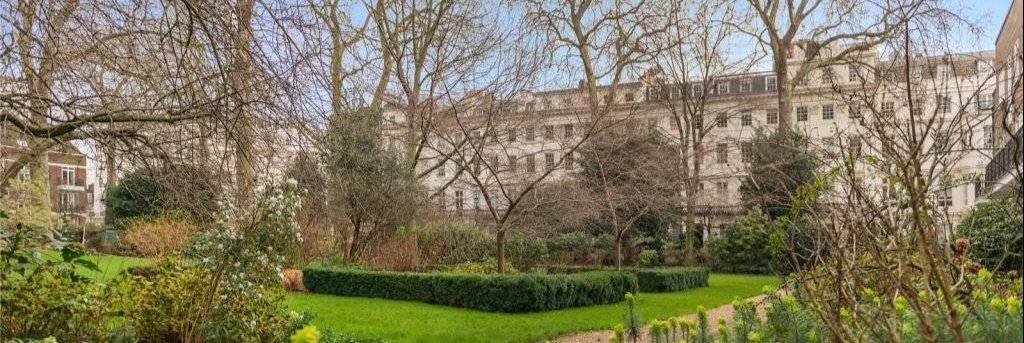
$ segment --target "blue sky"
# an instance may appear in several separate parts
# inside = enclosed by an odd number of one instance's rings
[[[1012,0],[960,0],[961,4],[966,10],[971,11],[970,16],[975,18],[982,19],[978,21],[982,23],[985,33],[978,45],[978,50],[993,50],[995,46],[995,41],[999,32]]]

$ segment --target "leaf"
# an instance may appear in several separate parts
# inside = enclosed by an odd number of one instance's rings
[[[81,257],[85,254],[82,250],[69,246],[64,246],[61,251],[62,258],[64,262],[70,262]]]

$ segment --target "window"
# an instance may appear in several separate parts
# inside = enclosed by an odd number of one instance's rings
[[[725,182],[716,182],[716,191],[718,196],[723,198],[728,196],[728,184]]]
[[[442,178],[446,176],[446,165],[444,164],[440,164],[437,169],[437,176]]]
[[[532,173],[536,172],[536,165],[535,156],[531,154],[526,156],[526,170],[528,173]]]
[[[861,139],[857,136],[851,136],[849,139],[849,154],[852,156],[860,156],[862,147]]]
[[[729,82],[722,82],[717,84],[717,93],[720,94],[726,94],[730,93],[730,86]]]
[[[716,126],[720,128],[726,128],[728,123],[728,122],[727,118],[725,114],[718,114],[716,117]]]
[[[490,142],[493,143],[498,143],[499,139],[498,135],[495,131],[491,130],[493,131],[488,131],[487,135],[490,139]]]
[[[919,99],[915,99],[914,102],[914,106],[911,110],[911,115],[917,117],[919,117],[923,115],[923,109],[924,105],[922,101]]]
[[[774,109],[769,109],[766,116],[767,118],[767,123],[771,125],[777,125],[779,122],[779,115],[778,110]]]
[[[462,210],[464,207],[464,195],[463,191],[459,190],[454,191],[454,196],[455,206],[457,210]]]
[[[716,147],[717,163],[724,164],[728,162],[728,148],[727,144],[723,143],[719,143]]]
[[[480,209],[481,201],[481,194],[477,192],[475,192],[473,196],[473,209],[478,210]]]
[[[741,159],[743,163],[749,163],[753,152],[752,142],[742,142],[741,145]]]
[[[573,137],[574,134],[573,129],[574,129],[572,124],[565,124],[564,126],[563,124],[564,132],[564,138],[568,139]]]
[[[797,121],[804,122],[808,121],[808,108],[805,106],[800,106],[796,108],[796,117]]]
[[[980,111],[989,111],[993,109],[993,94],[989,93],[982,93],[978,95],[977,104],[977,109]]]
[[[490,158],[490,166],[489,166],[492,171],[493,175],[493,171],[497,171],[499,169],[500,165],[500,160],[498,156],[496,155],[491,155]]]
[[[703,89],[701,85],[695,85],[691,87],[691,91],[692,97],[697,98],[701,97],[703,94]]]
[[[825,120],[833,120],[835,117],[835,112],[834,105],[832,104],[825,104],[823,105],[822,106],[822,119]]]
[[[979,74],[985,74],[992,73],[993,69],[991,62],[987,60],[976,60],[975,63],[976,72]]]
[[[739,92],[743,93],[746,92],[751,92],[752,88],[750,79],[744,79],[740,81],[739,90]]]
[[[848,81],[852,83],[860,82],[860,78],[859,71],[857,67],[850,65],[852,66],[848,66]]]
[[[19,179],[22,181],[28,181],[30,178],[30,172],[29,168],[27,168],[23,167],[19,172]]]
[[[72,167],[62,167],[61,172],[61,185],[75,185],[75,169]]]
[[[517,159],[516,155],[509,155],[508,158],[509,166],[509,170],[512,174],[517,172]]]
[[[59,204],[62,209],[71,209],[77,206],[76,202],[77,198],[75,194],[71,192],[60,192],[59,197]]]
[[[994,145],[994,133],[992,127],[993,126],[985,126],[984,131],[984,147],[987,148],[992,148]]]
[[[28,143],[27,140],[23,139],[17,139],[16,142],[16,146],[19,148],[26,148],[28,147]]]
[[[528,102],[525,107],[525,111],[529,112],[533,112],[536,110],[536,106],[535,102]]]
[[[517,132],[515,128],[510,128],[512,129],[508,129],[507,136],[508,134],[508,141],[511,142],[516,142],[517,138]]]
[[[481,164],[481,158],[477,158],[473,160],[472,168],[475,175],[480,175],[482,171]]]
[[[565,156],[565,165],[566,169],[573,169],[575,165],[575,161],[573,152],[568,152]]]
[[[952,77],[953,75],[951,66],[947,64],[941,64],[937,66],[936,67],[936,74],[937,78],[944,79]]]
[[[554,154],[549,152],[545,154],[545,164],[546,170],[550,170],[554,169],[555,165],[555,161]]]
[[[940,96],[938,97],[937,102],[938,112],[943,113],[945,114],[950,112],[951,110],[951,101],[950,97],[946,96]]]
[[[809,82],[809,80],[812,76],[813,71],[808,73],[808,74],[798,80],[795,80],[797,86],[808,86]]]
[[[894,102],[883,102],[881,105],[881,113],[884,114],[889,115],[893,115],[895,112],[895,106]]]
[[[533,126],[531,126],[526,128],[525,139],[527,141],[534,141],[536,137],[535,136],[535,131]]]
[[[555,131],[554,126],[550,125],[545,125],[544,128],[544,136],[546,140],[554,140],[555,136]]]
[[[849,105],[848,109],[849,113],[849,118],[852,119],[858,119],[862,116],[860,107],[857,105]]]
[[[631,102],[635,101],[635,97],[634,93],[630,92],[626,93],[625,92],[624,98],[625,102]]]
[[[913,66],[911,69],[911,78],[914,79],[918,79],[922,78],[923,74],[923,70],[921,66]]]
[[[953,205],[953,199],[952,195],[953,191],[953,186],[947,186],[946,188],[938,191],[936,195],[936,205],[939,207],[949,207]]]
[[[696,114],[693,118],[693,126],[698,130],[702,130],[704,129],[703,122],[703,115],[701,114]],[[673,120],[673,127],[678,130],[679,128],[680,123]]]
[[[777,89],[777,78],[774,76],[769,76],[765,78],[765,90],[768,91],[776,91]]]
[[[752,126],[752,115],[751,111],[748,110],[746,111],[741,112],[741,125],[744,126]]]
[[[833,82],[833,70],[830,68],[826,68],[822,70],[822,82],[826,85],[831,85]]]

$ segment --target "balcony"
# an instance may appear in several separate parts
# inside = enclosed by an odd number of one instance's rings
[[[1018,129],[1017,133],[1002,147],[985,168],[985,181],[986,189],[990,197],[1002,197],[1011,194],[1015,191],[1020,192],[1021,188],[1020,181],[1023,155],[1024,153],[1024,136],[1022,136],[1022,130]]]

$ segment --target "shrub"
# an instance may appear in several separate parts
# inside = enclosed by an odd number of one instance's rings
[[[153,170],[140,170],[126,174],[117,185],[107,189],[104,200],[106,208],[106,223],[117,228],[122,228],[123,221],[133,217],[155,215],[168,212],[186,212],[197,222],[212,222],[215,218],[217,202],[221,195],[221,187],[214,174],[206,168],[198,166],[181,164],[169,166]]]
[[[0,243],[7,244],[0,254],[0,273],[3,277],[0,287],[0,335],[4,340],[18,337],[28,339],[42,339],[51,337],[63,342],[102,341],[106,339],[104,320],[112,314],[105,288],[101,285],[76,275],[74,271],[76,264],[95,269],[95,265],[81,258],[84,253],[67,245],[61,252],[61,260],[54,261],[43,258],[40,251],[20,248],[26,234],[38,234],[38,229],[29,229],[19,224],[10,233],[7,228],[1,232],[4,236]]]
[[[634,274],[606,271],[567,275],[518,274],[482,275],[438,273],[410,273],[365,271],[338,269],[306,268],[303,272],[305,286],[313,293],[418,301],[428,303],[496,312],[519,312],[542,311],[573,307],[612,303],[620,301],[623,293],[637,291],[637,278]]]
[[[517,233],[513,233],[508,238],[506,245],[506,255],[511,264],[520,270],[529,271],[542,262],[548,259],[549,253],[546,245],[543,239],[533,236]]]
[[[957,238],[966,238],[970,244],[967,253],[970,258],[993,270],[1015,270],[1020,271],[1022,267],[1022,258],[1020,254],[1024,247],[1022,225],[1022,209],[1012,198],[1008,198],[978,205],[975,210],[964,217],[957,227],[956,234]]]
[[[661,268],[639,269],[634,271],[637,277],[639,289],[644,292],[671,292],[700,287],[708,287],[709,273],[706,268],[693,268]]]
[[[451,273],[474,274],[496,274],[498,273],[496,261],[493,259],[489,259],[481,262],[468,262],[451,266],[445,269],[445,271]],[[505,272],[509,274],[517,274],[520,272],[514,266],[510,265],[506,267]]]
[[[495,248],[494,238],[482,229],[474,226],[463,224],[450,224],[446,225],[438,225],[417,231],[417,241],[420,252],[420,260],[424,263],[434,265],[447,265],[468,262],[480,261],[493,256],[493,252]]]
[[[154,217],[139,217],[128,219],[124,224],[126,229],[123,240],[142,256],[149,257],[161,257],[179,251],[186,246],[193,235],[198,231],[198,227],[194,224],[184,215],[161,215]]]
[[[658,264],[659,256],[657,250],[647,249],[643,249],[638,256],[637,263],[641,266],[645,267],[649,267]]]
[[[772,259],[766,248],[768,246],[770,234],[768,226],[770,219],[760,209],[755,207],[744,216],[740,217],[726,228],[723,234],[711,240],[709,246],[714,265],[721,270],[744,273],[769,273]]]

